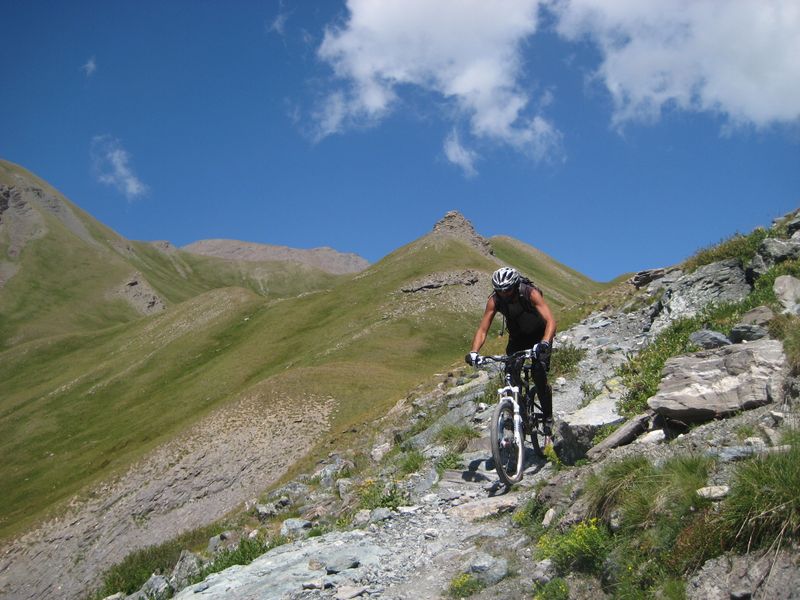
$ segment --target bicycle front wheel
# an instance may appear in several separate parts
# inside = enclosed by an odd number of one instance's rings
[[[520,447],[515,436],[514,427],[514,413],[512,401],[507,399],[499,401],[494,410],[490,433],[493,461],[499,477],[507,486],[518,482],[522,479],[523,471],[524,447]]]

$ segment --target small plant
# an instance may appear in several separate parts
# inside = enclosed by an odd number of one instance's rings
[[[276,547],[286,543],[287,539],[281,536],[264,539],[260,537],[243,539],[236,547],[223,550],[192,579],[193,583],[201,581],[211,574],[216,573],[235,565],[244,565],[248,564],[266,552]]]
[[[522,528],[530,538],[538,538],[543,533],[544,529],[541,523],[546,512],[546,506],[534,497],[528,500],[524,506],[515,511],[512,517],[512,523],[517,527]]]
[[[596,386],[589,382],[585,381],[581,383],[580,387],[583,397],[581,406],[586,406],[600,394],[602,389]]]
[[[562,578],[555,578],[544,584],[540,584],[536,586],[535,591],[534,600],[569,600],[569,588],[567,582]]]
[[[596,431],[592,439],[592,444],[593,446],[598,444],[604,440],[621,427],[622,423],[611,423],[604,425],[600,426]]]
[[[466,448],[470,440],[479,437],[479,433],[471,425],[463,424],[458,425],[455,424],[451,425],[445,425],[437,434],[436,439],[449,448],[457,452],[463,452]]]
[[[768,232],[762,228],[758,228],[749,234],[745,235],[738,233],[708,248],[702,249],[683,263],[682,267],[687,272],[691,272],[704,265],[735,257],[743,264],[747,263],[756,253],[761,242],[768,236]]]
[[[449,451],[438,460],[436,464],[437,471],[441,474],[446,470],[455,470],[464,468],[464,462],[461,454],[457,452]]]
[[[734,430],[737,440],[742,441],[757,434],[754,426],[750,424],[739,424]]]
[[[385,507],[394,510],[408,501],[407,494],[393,482],[385,486],[382,482],[370,479],[366,481],[358,488],[357,493],[359,500],[359,508],[371,510],[375,508]]]
[[[398,468],[401,475],[407,475],[419,471],[425,461],[424,455],[418,449],[413,449],[403,455],[399,462]]]
[[[453,578],[451,582],[448,591],[451,598],[463,598],[468,597],[482,590],[486,585],[473,575],[468,573],[462,573]]]
[[[545,533],[539,540],[536,547],[538,556],[543,559],[550,558],[560,572],[565,572],[571,569],[592,573],[599,573],[610,548],[610,536],[597,519],[591,519],[575,526],[565,533]]]
[[[586,356],[586,350],[575,346],[571,344],[564,344],[566,345],[554,346],[551,356],[550,371],[549,377],[554,380],[559,377],[568,377],[577,372],[578,364]]]
[[[546,444],[542,450],[545,458],[547,460],[551,463],[556,471],[560,470],[564,466],[560,458],[557,454],[554,448],[553,444]]]
[[[783,341],[784,350],[787,356],[790,369],[793,375],[800,375],[800,317],[796,316],[783,315],[779,315],[770,322],[769,329],[771,335]]]

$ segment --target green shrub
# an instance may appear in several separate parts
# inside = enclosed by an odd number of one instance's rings
[[[248,564],[269,550],[286,543],[287,539],[277,535],[276,537],[264,539],[260,537],[251,539],[246,537],[235,547],[224,550],[217,554],[214,559],[202,569],[200,574],[193,579],[194,583],[202,580],[212,573],[216,573],[235,565],[244,565]]]
[[[583,397],[581,406],[586,406],[600,394],[603,388],[596,387],[589,382],[585,381],[581,383],[580,388]]]
[[[357,495],[359,499],[359,508],[371,510],[375,508],[383,507],[396,510],[398,506],[406,504],[408,500],[407,494],[393,482],[386,487],[383,482],[376,480],[367,480],[357,488]]]
[[[546,533],[540,537],[536,545],[537,555],[540,559],[550,558],[558,570],[562,573],[572,569],[592,573],[599,573],[610,547],[610,537],[605,528],[596,518],[580,523],[564,533]]]
[[[686,272],[691,272],[704,265],[735,257],[743,264],[747,263],[756,253],[761,242],[768,236],[768,232],[762,228],[758,228],[749,234],[743,235],[738,233],[710,247],[700,250],[681,265]]]
[[[448,447],[448,448],[457,452],[463,452],[466,448],[470,440],[477,438],[479,434],[474,427],[468,424],[453,424],[443,426],[436,436],[437,440]]]
[[[449,451],[438,460],[436,464],[437,471],[441,474],[444,470],[455,470],[464,468],[464,463],[463,458],[459,452]]]
[[[405,453],[404,453],[399,462],[398,468],[401,475],[407,475],[416,472],[421,468],[425,461],[424,455],[418,449],[413,449]]]
[[[543,533],[544,529],[541,523],[547,510],[546,506],[534,497],[532,497],[520,508],[515,511],[512,516],[512,523],[517,527],[522,528],[530,538],[538,538]]]
[[[535,590],[534,600],[569,600],[569,588],[567,582],[562,578],[555,578],[545,584],[539,585],[538,584]]]
[[[106,570],[102,576],[102,585],[100,589],[93,597],[103,598],[121,591],[127,594],[131,594],[140,589],[153,573],[170,574],[178,560],[183,549],[194,549],[201,545],[205,547],[209,538],[222,532],[226,528],[221,524],[215,524],[210,526],[196,529],[161,544],[141,549],[131,553],[122,561]]]
[[[486,585],[473,575],[468,573],[462,573],[453,578],[448,589],[449,595],[453,598],[464,598],[472,595],[482,590]]]
[[[586,350],[575,346],[571,344],[555,345],[552,350],[549,377],[550,379],[554,380],[559,377],[568,377],[576,373],[579,362],[586,356]]]

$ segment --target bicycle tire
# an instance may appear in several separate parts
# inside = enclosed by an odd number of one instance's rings
[[[514,440],[514,412],[511,400],[502,400],[495,406],[490,433],[492,455],[496,472],[502,481],[509,486],[520,481],[523,475],[524,443],[520,448]]]

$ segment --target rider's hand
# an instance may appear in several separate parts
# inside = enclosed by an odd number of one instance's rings
[[[473,351],[468,353],[465,357],[465,362],[469,365],[473,366],[477,366],[481,364],[482,358],[478,352]]]
[[[546,341],[541,341],[532,348],[534,358],[544,366],[545,370],[549,370],[551,353],[551,347],[550,343]]]

